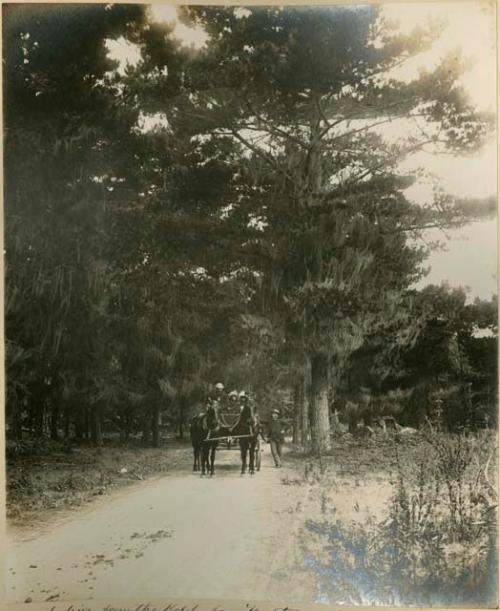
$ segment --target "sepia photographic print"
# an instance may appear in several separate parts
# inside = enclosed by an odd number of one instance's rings
[[[5,608],[53,611],[256,611],[369,606],[488,608],[498,607],[497,278],[496,2],[451,2],[297,5],[2,4],[6,525],[3,550]]]

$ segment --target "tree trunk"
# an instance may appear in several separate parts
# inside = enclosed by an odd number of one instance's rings
[[[27,420],[26,425],[30,432],[30,435],[34,436],[35,434],[35,421],[37,409],[37,406],[32,403],[34,402],[30,402],[28,409]]]
[[[306,448],[308,444],[310,436],[309,405],[310,400],[311,378],[311,366],[310,361],[307,357],[305,361],[302,383],[301,402],[300,409],[301,407],[300,424],[300,442],[303,447]]]
[[[144,446],[149,446],[151,443],[151,414],[149,409],[146,409],[143,416],[142,427],[142,442]]]
[[[85,406],[84,411],[84,437],[87,442],[90,438],[91,430],[91,423],[90,408],[87,406]]]
[[[58,400],[53,398],[52,400],[50,416],[50,436],[52,440],[58,440],[58,434],[59,412],[60,412],[59,407]]]
[[[353,404],[355,403],[349,401],[346,406],[346,415],[348,422],[348,430],[351,435],[355,435],[357,432],[358,423],[359,415],[359,409],[358,404]]]
[[[35,420],[35,436],[38,438],[42,437],[44,433],[44,424],[45,406],[43,400],[38,403],[36,407]]]
[[[184,429],[185,405],[185,401],[184,397],[180,397],[179,402],[179,439],[183,440],[184,436]]]
[[[153,447],[157,448],[160,444],[160,410],[158,405],[155,405],[153,409],[152,426],[153,441],[152,442]]]
[[[105,425],[104,418],[104,411],[102,408],[99,412],[100,424],[100,428],[103,433],[101,434],[104,434]]]
[[[302,384],[299,383],[294,386],[294,407],[293,430],[293,434],[292,441],[296,444],[300,443],[301,434],[301,430],[302,394]]]
[[[67,400],[64,404],[63,419],[63,423],[64,435],[65,439],[68,439],[70,435],[70,406]]]
[[[91,438],[93,445],[100,448],[103,444],[102,430],[101,423],[101,407],[98,403],[92,407],[91,416]]]
[[[327,363],[327,381],[328,399],[329,411],[331,419],[333,418],[333,414],[335,410],[335,382],[333,374],[333,360],[329,355]]]
[[[374,401],[370,396],[365,402],[363,406],[363,422],[365,426],[373,427],[373,419]]]
[[[125,418],[125,439],[126,443],[129,440],[132,427],[132,420],[131,415],[128,411]]]
[[[78,405],[75,410],[75,423],[74,421],[75,429],[75,440],[80,443],[83,441],[84,435],[84,427],[85,423],[84,418],[84,410],[81,405]]]
[[[312,449],[315,454],[320,454],[331,449],[329,408],[328,397],[327,362],[325,358],[319,355],[315,355],[311,361],[311,391],[310,412]]]
[[[23,408],[20,402],[16,401],[16,403],[11,421],[11,425],[12,437],[17,440],[21,440],[22,438],[23,410]]]

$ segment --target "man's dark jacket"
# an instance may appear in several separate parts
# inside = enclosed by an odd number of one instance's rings
[[[284,441],[283,426],[279,419],[275,420],[271,420],[268,425],[268,438],[273,441],[277,441],[283,443]]]

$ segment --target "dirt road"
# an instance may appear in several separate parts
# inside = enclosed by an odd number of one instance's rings
[[[188,471],[144,482],[99,499],[87,508],[55,518],[36,530],[9,529],[8,537],[7,572],[7,594],[9,602],[60,600],[79,598],[138,598],[197,597],[308,601],[314,601],[314,583],[302,564],[294,533],[301,525],[301,500],[297,501],[297,487],[282,484],[291,474],[287,468],[275,469],[266,447],[260,474],[240,477],[238,452],[222,452],[218,456],[220,466],[215,478],[203,478]],[[300,496],[307,494],[307,488],[300,487]]]

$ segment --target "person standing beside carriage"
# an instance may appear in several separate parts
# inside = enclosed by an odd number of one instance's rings
[[[272,418],[268,426],[268,440],[270,444],[272,454],[276,467],[278,468],[282,467],[281,458],[282,450],[282,446],[284,442],[284,427],[279,417],[280,415],[279,410],[273,409],[271,413]]]

